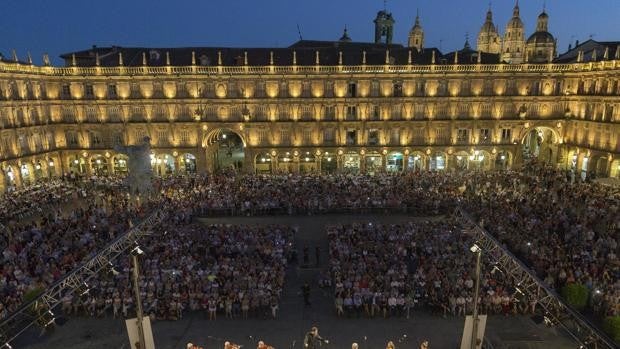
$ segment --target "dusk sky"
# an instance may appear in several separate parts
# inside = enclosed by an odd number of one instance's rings
[[[48,52],[54,64],[62,64],[58,56],[63,53],[86,49],[93,45],[104,46],[179,47],[190,46],[285,47],[298,40],[298,23],[304,39],[325,40],[338,40],[346,24],[353,41],[372,41],[374,28],[372,21],[383,5],[383,0],[317,0],[303,1],[281,0],[231,0],[225,1],[203,0],[179,0],[171,1],[149,0],[108,0],[102,1],[80,0],[3,0],[0,22],[0,52],[10,58],[12,49],[16,49],[19,58],[25,60],[29,50],[36,64],[40,64],[42,53]],[[406,44],[407,34],[413,23],[418,7],[426,37],[426,47],[437,47],[445,51],[462,48],[467,32],[473,47],[489,4],[488,0],[392,0],[387,2],[387,8],[396,20],[394,42]],[[558,40],[558,52],[564,52],[570,42],[587,40],[592,35],[595,40],[620,40],[620,27],[617,23],[620,15],[620,0],[546,0],[550,31]],[[520,0],[521,17],[526,27],[526,37],[532,33],[536,24],[536,18],[543,8],[543,0]],[[492,2],[494,22],[503,33],[515,2],[511,0],[496,0]]]

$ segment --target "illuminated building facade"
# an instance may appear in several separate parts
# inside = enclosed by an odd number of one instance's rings
[[[464,49],[444,54],[435,48],[423,48],[423,32],[418,18],[407,47],[391,43],[393,18],[382,10],[376,21],[376,43],[353,42],[346,32],[340,41],[300,41],[286,48],[145,48],[97,47],[64,55],[65,67],[51,67],[47,58],[42,66],[32,65],[31,60],[19,61],[15,54],[0,60],[0,190],[67,173],[110,175],[126,172],[126,158],[115,151],[115,145],[136,144],[149,135],[153,152],[152,162],[157,174],[211,171],[232,165],[246,172],[354,172],[373,173],[386,171],[484,169],[508,168],[520,164],[528,153],[561,168],[575,169],[576,173],[618,177],[620,170],[620,49],[619,43],[587,41],[556,57],[555,42],[546,33],[548,15],[544,14],[533,39],[510,45],[521,50],[508,64],[505,41],[499,46],[499,33],[484,37],[492,52],[472,49],[467,42]],[[521,63],[530,50],[537,63]]]

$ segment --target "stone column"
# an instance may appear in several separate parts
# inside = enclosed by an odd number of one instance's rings
[[[278,157],[276,153],[276,155],[272,155],[270,154],[271,163],[270,165],[272,174],[277,172],[278,170]]]
[[[196,173],[202,174],[207,173],[211,173],[214,171],[214,167],[212,155],[213,155],[209,148],[204,149],[200,147],[196,147]]]
[[[386,170],[387,162],[387,154],[383,154],[382,152],[381,157],[381,168],[380,172],[383,173],[385,173],[387,169]]]

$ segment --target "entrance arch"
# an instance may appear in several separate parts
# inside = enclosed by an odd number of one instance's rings
[[[98,155],[91,157],[91,167],[94,175],[98,176],[99,177],[108,175],[108,165],[107,160],[104,156]]]
[[[526,132],[521,141],[523,153],[526,158],[531,157],[538,158],[540,162],[552,163],[556,154],[557,146],[559,142],[559,134],[552,128],[543,126],[539,126],[531,129]]]
[[[332,154],[328,152],[325,152],[321,159],[321,172],[325,174],[329,174],[336,173],[337,171],[337,159],[335,158],[335,154]]]
[[[343,172],[348,173],[356,174],[360,172],[360,156],[358,153],[354,152],[350,152],[343,155]]]
[[[421,171],[426,169],[426,160],[427,156],[422,152],[418,151],[415,151],[408,156],[407,170],[410,171]]]
[[[277,171],[279,173],[286,173],[284,174],[296,172],[295,171],[295,165],[293,156],[292,156],[290,151],[289,151],[278,154],[278,158],[277,165],[278,166]]]
[[[246,143],[241,134],[227,128],[222,128],[211,131],[205,138],[204,143],[203,143],[207,150],[207,160],[211,169],[215,171],[220,171],[224,169],[231,168],[241,170],[243,166],[245,158],[245,149]]]
[[[617,160],[613,160],[611,164],[610,175],[608,175],[612,178],[620,178],[620,159],[615,159]]]
[[[4,171],[5,187],[7,190],[14,189],[16,186],[16,175],[15,171],[13,167],[9,165]]]
[[[364,157],[365,161],[365,173],[368,174],[373,175],[382,172],[382,157],[380,153],[376,152],[367,152]]]
[[[463,171],[469,169],[469,153],[465,151],[460,151],[455,154],[455,162],[454,167],[456,170]]]
[[[257,174],[267,174],[272,173],[272,166],[271,155],[267,153],[261,153],[256,156],[255,161],[255,170]]]
[[[114,156],[113,161],[113,170],[115,175],[122,175],[127,174],[128,170],[127,164],[128,158],[128,156],[124,154],[119,154]]]
[[[505,170],[511,168],[513,159],[512,153],[508,151],[500,151],[496,154],[495,165],[495,169],[500,170]]]
[[[151,154],[151,163],[153,171],[153,174],[161,177],[173,174],[175,171],[175,165],[173,156],[169,154],[164,153],[162,154]]]
[[[402,152],[392,152],[387,155],[386,171],[389,172],[402,172],[404,168],[404,156]]]
[[[193,154],[189,153],[186,153],[179,156],[180,165],[180,169],[186,173],[196,173],[196,158]]]
[[[447,158],[446,153],[439,151],[436,152],[431,155],[429,163],[429,168],[430,170],[441,171],[446,169]]]
[[[300,155],[299,162],[300,166],[299,164],[300,173],[312,173],[317,171],[317,163],[316,158],[314,154],[308,151]]]

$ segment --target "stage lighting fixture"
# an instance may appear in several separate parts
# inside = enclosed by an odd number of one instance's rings
[[[478,244],[477,242],[475,243],[470,247],[470,251],[473,253],[478,253],[482,251],[482,250]]]
[[[144,253],[144,252],[136,243],[136,246],[132,249],[131,253],[134,255],[143,255]]]

